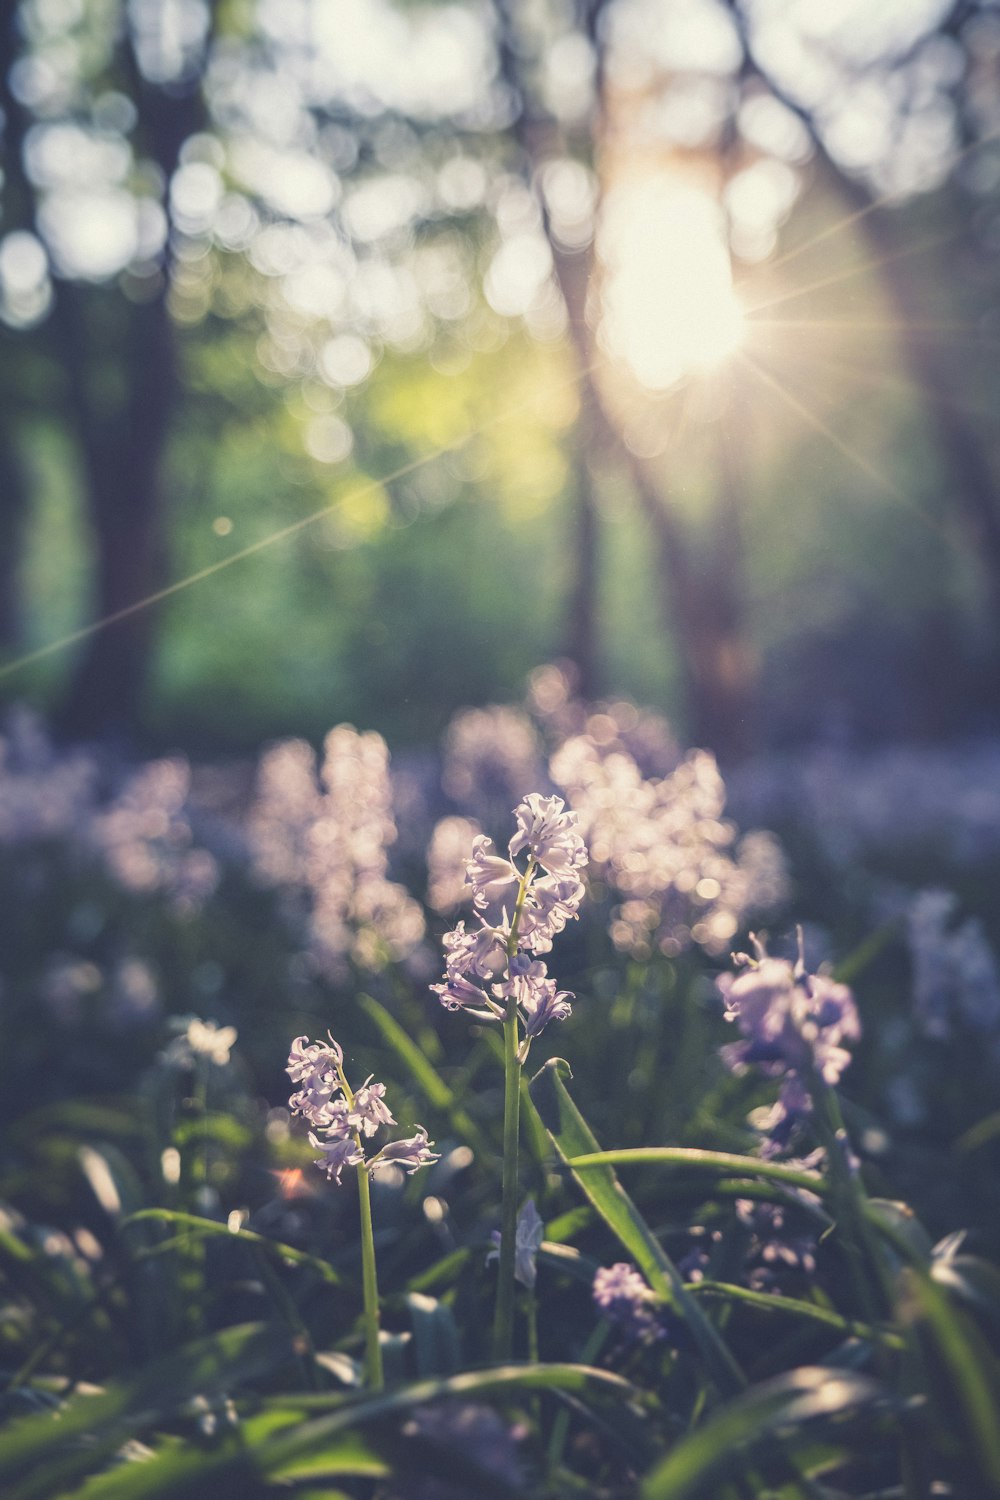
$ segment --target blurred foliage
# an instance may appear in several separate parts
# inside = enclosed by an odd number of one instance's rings
[[[202,578],[134,617],[3,676],[2,692],[60,710],[68,732],[138,731],[150,743],[245,751],[266,735],[354,718],[410,743],[428,739],[459,704],[512,695],[532,664],[560,653],[577,659],[587,686],[658,702],[722,753],[835,730],[868,738],[994,726],[999,562],[995,449],[996,147],[990,132],[991,6],[958,3],[928,17],[892,7],[866,28],[714,0],[689,0],[676,16],[639,0],[595,0],[573,14],[541,3],[470,11],[369,1],[331,31],[303,5],[284,26],[268,8],[192,2],[185,6],[9,5],[2,24],[6,170],[0,280],[7,409],[0,431],[6,578],[0,635],[9,664],[178,582]],[[746,318],[740,349],[711,366],[709,338],[728,296],[729,262]],[[695,326],[692,365],[668,378],[657,371]],[[641,192],[634,219],[615,229],[626,189]],[[408,80],[395,67],[399,46],[414,51]]]

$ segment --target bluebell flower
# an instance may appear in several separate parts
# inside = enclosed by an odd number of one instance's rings
[[[558,990],[535,955],[550,951],[553,939],[576,914],[585,890],[577,872],[587,863],[587,850],[576,828],[576,814],[566,811],[562,799],[531,793],[513,810],[518,829],[510,843],[510,862],[493,853],[491,841],[480,835],[473,840],[473,857],[467,869],[474,902],[484,910],[502,901],[503,909],[488,922],[480,913],[480,930],[469,932],[461,920],[444,938],[445,979],[430,987],[448,1010],[462,1010],[481,1019],[503,1020],[507,1007],[497,1001],[514,1001],[523,1032],[518,1051],[523,1064],[531,1041],[552,1021],[566,1018],[571,1012],[572,993]],[[525,849],[530,857],[523,874],[513,862],[513,856]]]
[[[738,1074],[755,1065],[767,1076],[782,1080],[777,1102],[755,1123],[765,1136],[764,1155],[773,1157],[789,1148],[797,1127],[813,1110],[811,1093],[816,1075],[830,1086],[836,1085],[852,1057],[844,1043],[858,1040],[862,1029],[851,990],[827,976],[807,974],[802,954],[800,932],[800,951],[797,963],[769,957],[761,944],[753,938],[756,956],[734,955],[744,967],[743,974],[722,976],[716,983],[726,1005],[725,1018],[739,1026],[743,1038],[719,1049],[725,1064]]]
[[[850,989],[828,977],[803,973],[801,966],[765,956],[738,976],[724,975],[717,983],[726,1004],[726,1019],[737,1023],[744,1039],[721,1049],[723,1058],[734,1072],[755,1064],[772,1077],[812,1069],[831,1085],[836,1084],[851,1058],[843,1043],[860,1038],[860,1021]]]
[[[365,1159],[364,1151],[352,1136],[336,1136],[331,1139],[321,1140],[314,1132],[310,1132],[308,1138],[311,1145],[321,1153],[315,1162],[335,1184],[339,1185],[344,1167],[361,1165]]]
[[[520,1050],[521,1062],[526,1059],[529,1044],[551,1021],[566,1019],[571,1013],[571,1001],[574,997],[571,992],[558,991],[555,980],[548,978],[545,964],[539,960],[532,961],[524,955],[517,955],[511,960],[508,980],[493,986],[495,995],[506,999],[514,997],[524,1028],[524,1038]]]
[[[472,889],[474,905],[483,910],[508,903],[512,905],[521,874],[510,861],[494,854],[492,841],[484,835],[478,835],[473,842],[473,855],[466,868],[467,883]]]
[[[385,1126],[397,1123],[385,1101],[385,1085],[369,1076],[357,1090],[352,1092],[343,1073],[343,1049],[330,1037],[330,1044],[309,1041],[303,1035],[292,1042],[287,1069],[292,1081],[304,1084],[290,1099],[291,1112],[302,1115],[312,1127],[308,1136],[310,1144],[321,1153],[315,1163],[339,1186],[344,1167],[366,1167],[369,1171],[392,1162],[410,1172],[439,1158],[431,1150],[425,1128],[418,1126],[416,1136],[386,1145],[369,1160],[363,1144]]]
[[[611,1266],[599,1268],[595,1274],[592,1286],[593,1299],[599,1311],[630,1341],[648,1345],[666,1336],[666,1328],[659,1311],[658,1299],[636,1268],[628,1263],[617,1263]]]
[[[488,978],[501,971],[506,965],[509,925],[490,926],[480,917],[481,926],[478,931],[466,932],[464,921],[460,921],[452,931],[444,935],[443,942],[449,972],[465,974],[471,973],[481,978]]]
[[[544,1223],[537,1211],[533,1198],[529,1197],[522,1206],[516,1221],[514,1277],[527,1288],[534,1288],[537,1277],[537,1255],[544,1237]],[[500,1231],[493,1231],[491,1237],[497,1247],[487,1254],[487,1264],[498,1259],[501,1240]]]
[[[398,1166],[412,1175],[414,1171],[439,1159],[439,1155],[429,1149],[431,1145],[425,1127],[417,1126],[417,1134],[413,1137],[388,1143],[369,1163],[369,1170],[375,1170],[382,1166],[392,1164]]]
[[[370,1076],[365,1084],[354,1092],[353,1104],[350,1108],[349,1115],[352,1128],[361,1132],[367,1137],[371,1137],[384,1125],[394,1125],[396,1121],[384,1101],[385,1087],[384,1083],[372,1083]]]
[[[577,829],[577,814],[568,810],[560,797],[544,797],[538,793],[532,793],[525,797],[515,810],[518,831],[510,841],[509,850],[512,859],[519,851],[526,849],[533,860],[540,864],[552,876],[575,877],[577,872],[586,866],[588,856],[585,844]]]
[[[501,1018],[502,1009],[494,1003],[485,992],[460,973],[447,971],[443,982],[430,986],[430,990],[438,995],[444,1007],[453,1011],[462,1010],[482,1019]]]

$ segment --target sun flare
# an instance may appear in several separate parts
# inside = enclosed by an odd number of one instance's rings
[[[601,341],[610,355],[624,361],[640,384],[653,391],[666,390],[692,374],[715,367],[729,357],[740,344],[744,328],[743,312],[733,290],[731,267],[718,206],[707,193],[662,172],[610,192],[600,233],[599,250],[604,269]]]

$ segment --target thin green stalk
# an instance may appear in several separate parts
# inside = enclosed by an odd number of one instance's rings
[[[379,1304],[368,1169],[364,1163],[356,1168],[358,1180],[360,1212],[365,1343],[365,1364],[367,1384],[375,1391],[383,1390],[384,1382],[379,1323]]]
[[[515,996],[510,996],[504,1023],[504,1048],[505,1074],[501,1235],[494,1328],[494,1355],[499,1364],[511,1359],[513,1342],[514,1278],[518,1201],[518,1158],[521,1067],[518,1057],[518,1021]]]
[[[494,1356],[500,1364],[510,1359],[512,1354],[515,1287],[514,1277],[518,1202],[518,1163],[521,1072],[517,1002],[516,994],[508,995],[503,1027],[505,1069],[501,1235],[494,1327]],[[531,858],[521,878],[507,943],[508,966],[517,949],[517,934],[526,896],[534,873],[535,861]]]
[[[365,1333],[365,1368],[367,1384],[375,1391],[383,1390],[385,1384],[380,1341],[379,1304],[368,1164],[362,1161],[356,1168],[358,1182],[362,1261],[363,1317]],[[354,1107],[354,1095],[348,1083],[342,1065],[338,1070],[341,1086],[349,1109]],[[354,1131],[354,1140],[360,1151],[364,1148],[360,1134]]]

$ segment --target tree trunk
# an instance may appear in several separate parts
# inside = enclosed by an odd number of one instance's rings
[[[163,293],[151,302],[129,307],[128,401],[109,424],[97,429],[85,394],[76,393],[79,439],[86,456],[87,505],[94,536],[96,569],[93,631],[83,646],[59,715],[59,728],[66,736],[89,738],[103,733],[130,733],[139,721],[154,637],[154,607],[145,603],[164,586],[162,466],[178,389],[173,330]],[[86,379],[86,370],[73,368],[78,355],[71,352],[68,370],[71,382]],[[77,289],[64,287],[59,294],[65,310],[71,308]],[[63,327],[71,341],[84,337],[81,328]]]
[[[904,356],[917,384],[937,441],[971,547],[980,565],[986,604],[995,633],[1000,627],[1000,509],[997,478],[987,457],[983,437],[955,400],[963,385],[962,373],[953,360],[920,325],[926,314],[919,289],[908,263],[900,257],[906,248],[899,233],[897,212],[874,205],[866,190],[851,182],[848,200],[867,209],[857,223],[872,251],[875,262],[886,262],[882,280],[889,296]]]

